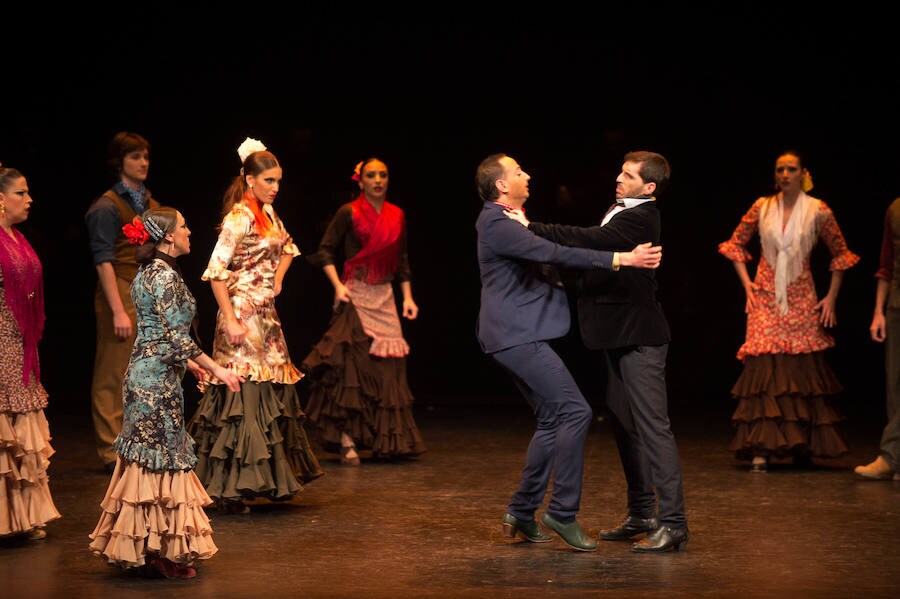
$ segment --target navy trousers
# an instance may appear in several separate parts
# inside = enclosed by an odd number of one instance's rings
[[[511,374],[514,382],[532,409],[537,419],[537,426],[526,453],[526,459],[519,488],[512,497],[507,511],[523,521],[533,521],[535,511],[542,504],[552,474],[553,485],[547,513],[556,520],[565,523],[573,521],[580,507],[584,461],[584,445],[593,413],[566,366],[547,342],[533,342],[512,347],[490,355]]]

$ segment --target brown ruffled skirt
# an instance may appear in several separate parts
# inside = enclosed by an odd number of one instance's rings
[[[93,532],[89,535],[92,540],[88,548],[96,555],[106,559],[109,564],[128,569],[143,566],[150,556],[159,556],[180,564],[192,565],[196,560],[208,559],[219,550],[212,540],[212,529],[202,506],[209,505],[212,501],[193,471],[151,471],[133,462],[118,460],[105,496],[101,504],[103,512]]]
[[[23,534],[45,526],[47,522],[61,517],[55,506],[49,490],[49,458],[55,453],[49,442],[51,438],[48,424],[43,409],[24,413],[0,412],[0,536]]]
[[[739,402],[732,416],[732,423],[736,431],[730,447],[738,459],[749,459],[755,456],[782,457],[791,455],[823,457],[837,457],[849,451],[845,437],[837,424],[845,418],[833,402],[833,397],[844,389],[825,360],[824,351],[793,355],[783,354],[767,354],[746,357],[743,370],[731,392]]]
[[[336,310],[326,333],[300,365],[300,370],[306,375],[301,383],[308,385],[309,398],[306,404],[307,417],[315,426],[319,441],[329,449],[338,449],[342,433],[347,433],[360,449],[370,450],[375,457],[386,458],[414,456],[427,451],[412,414],[413,396],[407,382],[406,358],[382,358],[370,355],[369,350],[372,340],[364,331],[355,307],[350,303],[341,303]]]
[[[306,417],[301,407],[294,384],[282,384],[245,382],[236,394],[223,385],[213,385],[207,389],[187,430],[195,440],[198,460],[194,470],[211,497],[227,501],[237,501],[262,497],[278,501],[287,500],[303,489],[303,484],[324,475],[303,427]]]

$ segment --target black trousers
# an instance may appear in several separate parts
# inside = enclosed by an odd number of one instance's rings
[[[659,346],[638,346],[604,351],[607,368],[606,402],[611,412],[615,437],[627,484],[628,514],[640,518],[659,517],[660,524],[678,528],[686,526],[680,459],[668,416],[665,368],[668,344]]]

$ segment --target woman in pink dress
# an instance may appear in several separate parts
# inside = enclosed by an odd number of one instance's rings
[[[60,517],[50,493],[48,481],[49,458],[55,453],[49,442],[51,437],[44,411],[48,404],[48,395],[41,383],[38,345],[41,339],[45,320],[44,307],[42,264],[29,242],[15,226],[27,219],[32,201],[26,179],[18,170],[0,166],[0,537],[11,535],[26,535],[29,539],[38,540],[46,537],[45,525],[49,522]]]
[[[728,241],[719,244],[718,251],[732,262],[746,293],[747,333],[736,357],[744,363],[743,370],[731,393],[739,402],[731,418],[736,432],[730,447],[738,458],[751,460],[750,472],[766,472],[770,457],[793,456],[796,463],[810,463],[811,457],[836,457],[847,452],[848,448],[838,423],[844,418],[832,400],[843,388],[825,360],[825,350],[834,346],[834,338],[825,330],[836,324],[835,306],[844,271],[859,262],[859,256],[849,250],[831,209],[822,200],[806,195],[812,188],[812,181],[797,152],[788,151],[778,157],[774,166],[776,194],[758,198],[744,216]],[[827,294],[818,300],[810,266],[810,255],[818,240],[824,241],[832,257],[830,264],[831,280]],[[761,253],[755,278],[751,281],[746,264],[753,258],[746,246],[757,232],[760,239]]]

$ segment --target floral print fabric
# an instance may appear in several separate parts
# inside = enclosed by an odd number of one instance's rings
[[[246,341],[238,347],[229,343],[225,334],[225,323],[221,313],[217,317],[213,356],[217,362],[243,376],[249,381],[269,381],[286,384],[294,383],[303,376],[291,362],[279,319],[274,304],[274,286],[275,272],[283,255],[297,256],[301,254],[270,204],[263,205],[264,213],[272,220],[274,227],[268,235],[262,236],[255,230],[253,212],[242,203],[237,203],[223,220],[218,240],[202,278],[205,281],[214,280],[225,281],[235,315],[249,330]]]
[[[797,354],[818,351],[834,346],[834,338],[820,325],[819,312],[813,309],[818,301],[809,262],[810,254],[804,257],[803,273],[789,284],[787,290],[789,308],[786,314],[781,313],[775,301],[774,280],[774,270],[764,256],[760,257],[754,282],[757,286],[756,295],[757,306],[747,315],[747,331],[745,341],[738,351],[737,358],[742,361],[747,355],[778,354]],[[857,263],[860,257],[849,250],[832,211],[823,201],[815,199],[817,211],[815,221],[818,239],[824,242],[831,255],[829,270],[846,270]],[[744,216],[728,241],[719,244],[718,251],[730,260],[749,262],[753,257],[746,247],[759,228],[760,213],[770,197],[760,197]]]
[[[192,440],[185,430],[182,379],[186,370],[186,361],[203,353],[190,336],[190,326],[196,312],[196,301],[177,272],[159,259],[140,268],[132,284],[131,298],[137,312],[137,333],[132,353],[123,383],[124,413],[122,428],[114,444],[114,451],[126,461],[135,462],[152,471],[191,469],[196,461]]]

